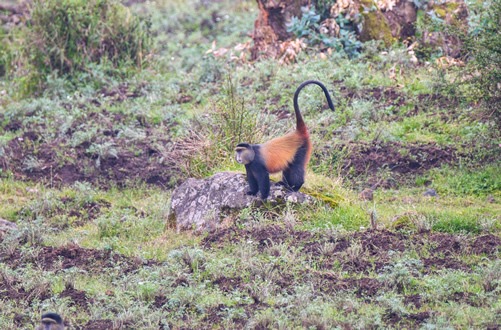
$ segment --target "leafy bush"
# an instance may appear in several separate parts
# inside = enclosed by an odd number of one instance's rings
[[[322,45],[325,47],[330,48],[338,52],[343,53],[343,52],[351,58],[357,57],[360,55],[360,51],[362,44],[357,38],[350,21],[341,15],[336,18],[336,22],[339,27],[339,36],[337,37],[330,36],[323,33],[320,24],[321,14],[317,14],[315,7],[313,5],[311,8],[305,7],[301,7],[302,15],[300,19],[294,16],[287,25],[287,31],[292,33],[298,38],[305,38],[308,44],[312,46],[317,46]]]
[[[56,72],[61,75],[72,74],[76,72],[86,72],[90,64],[104,64],[113,70],[124,64],[133,65],[140,67],[145,64],[150,45],[150,26],[149,21],[140,19],[133,14],[117,0],[49,0],[45,1],[35,0],[32,5],[30,14],[31,18],[25,28],[25,39],[18,42],[25,42],[23,54],[25,67],[15,74],[19,77],[27,72],[33,73],[28,84],[28,89],[39,88],[51,73]]]
[[[478,10],[478,17],[475,17],[478,22],[473,24],[470,33],[464,38],[466,49],[473,60],[469,62],[469,67],[472,74],[472,79],[467,80],[468,89],[466,91],[467,96],[474,99],[484,100],[486,105],[495,112],[492,113],[501,119],[501,29],[499,17],[501,16],[501,1],[492,1],[489,5]]]

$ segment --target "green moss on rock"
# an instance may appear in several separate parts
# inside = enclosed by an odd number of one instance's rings
[[[382,40],[386,46],[389,46],[396,41],[392,34],[388,21],[382,13],[378,11],[370,11],[372,12],[363,13],[362,15],[364,19],[363,24],[363,29],[360,34],[360,41],[378,40]]]
[[[318,200],[323,202],[333,208],[338,206],[340,201],[343,199],[341,196],[332,196],[332,194],[330,194],[322,193],[303,188],[304,192],[305,193],[313,197]]]

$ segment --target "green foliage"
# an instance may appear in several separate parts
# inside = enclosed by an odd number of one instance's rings
[[[297,38],[308,37],[314,39],[316,35],[316,31],[319,27],[320,15],[315,12],[315,7],[307,8],[309,7],[301,7],[302,15],[300,19],[294,15],[291,20],[287,25],[287,31],[293,33]]]
[[[298,38],[305,38],[308,44],[312,46],[321,46],[333,49],[337,52],[346,54],[349,58],[355,58],[359,56],[362,44],[357,38],[353,28],[352,22],[341,15],[336,18],[336,21],[340,28],[339,37],[333,37],[325,35],[320,32],[320,25],[321,15],[317,13],[314,6],[309,7],[301,7],[302,15],[300,19],[294,16],[287,25],[287,31],[292,33]]]
[[[501,26],[499,18],[501,15],[501,1],[487,1],[491,4],[475,13],[479,15],[477,25],[472,26],[472,29],[468,35],[464,36],[466,49],[472,58],[469,64],[469,67],[472,78],[465,81],[467,88],[465,90],[466,96],[474,100],[483,100],[485,104],[500,121],[501,119],[501,38]]]
[[[246,109],[245,105],[246,101],[242,96],[238,96],[235,86],[230,76],[228,77],[227,84],[223,91],[224,96],[219,103],[219,110],[216,114],[215,119],[219,127],[218,138],[221,146],[228,151],[232,152],[237,144],[244,142],[256,143],[259,136],[257,127],[258,125],[258,117],[253,113]]]
[[[313,208],[306,212],[305,217],[309,219],[309,223],[304,224],[308,228],[328,228],[337,227],[352,231],[355,230],[360,230],[369,226],[369,216],[362,208],[354,206],[345,202],[339,203],[335,208],[332,208],[327,206],[323,208]],[[327,204],[334,204],[332,199],[323,201]]]
[[[322,19],[328,18],[330,15],[330,10],[332,6],[336,3],[336,0],[316,0],[315,3],[316,3],[316,7],[321,16]]]
[[[124,65],[141,68],[146,62],[151,42],[149,29],[150,25],[148,21],[140,19],[133,14],[117,0],[93,0],[89,1],[77,0],[52,0],[44,1],[38,0],[33,2],[31,9],[31,18],[26,27],[26,46],[24,50],[25,64],[24,70],[30,71],[30,78],[22,84],[29,91],[41,87],[49,75],[56,72],[60,75],[72,74],[90,70],[90,63],[105,65],[111,70],[117,69]],[[19,77],[24,73],[19,70],[15,73]]]
[[[475,215],[466,215],[458,214],[454,212],[444,212],[427,215],[433,224],[432,226],[432,230],[441,232],[454,233],[470,233],[477,234],[481,232],[481,228],[478,217]]]
[[[207,176],[217,167],[233,158],[234,149],[237,144],[245,142],[250,143],[259,143],[261,136],[259,125],[259,116],[254,112],[250,110],[246,107],[246,99],[242,96],[238,94],[232,78],[228,76],[227,80],[222,92],[223,97],[216,103],[209,122],[199,122],[200,128],[198,134],[202,135],[205,145],[197,148],[197,152],[190,156],[188,172],[192,175],[199,176]]]
[[[374,43],[364,43],[366,49],[372,46],[372,55],[356,61],[335,53],[328,61],[303,53],[297,64],[282,66],[270,59],[249,63],[224,63],[229,59],[204,55],[211,41],[224,48],[247,41],[256,13],[256,1],[197,1],[166,0],[144,4],[136,1],[131,8],[151,12],[155,19],[155,42],[161,55],[147,69],[129,76],[121,63],[106,57],[80,67],[72,64],[64,75],[59,62],[42,64],[56,68],[46,75],[42,97],[11,100],[9,73],[0,80],[0,217],[17,223],[18,230],[0,232],[0,282],[7,286],[1,301],[0,329],[31,328],[42,310],[60,311],[73,328],[205,328],[209,319],[213,328],[333,329],[340,326],[359,329],[382,328],[495,328],[499,309],[500,273],[499,250],[501,181],[498,161],[493,160],[498,150],[499,132],[490,117],[477,118],[478,107],[458,100],[457,95],[435,90],[436,67],[411,64],[405,47],[383,51]],[[336,112],[327,111],[323,94],[316,88],[302,92],[300,102],[314,147],[303,192],[315,196],[317,203],[280,207],[254,206],[227,214],[228,223],[235,218],[235,225],[202,236],[166,227],[172,190],[114,180],[112,170],[124,171],[139,154],[150,154],[139,170],[154,174],[158,164],[170,170],[192,156],[192,171],[180,177],[205,176],[221,169],[244,169],[232,160],[236,142],[258,143],[293,129],[292,98],[295,86],[312,77],[325,82],[336,103]],[[39,72],[10,32],[0,45],[7,73],[15,62],[22,73],[14,83],[32,83]],[[96,184],[104,183],[103,189],[82,182],[59,187],[62,172],[46,160],[59,159],[70,173],[74,168],[85,174],[104,166],[109,172],[95,173]],[[387,159],[375,146],[397,140],[391,150],[403,157],[375,169],[372,162]],[[318,10],[303,27],[319,25],[332,1],[316,1]],[[429,143],[447,153],[446,159],[432,152],[429,157],[411,150]],[[419,160],[420,168],[395,177],[408,158]],[[373,201],[360,200],[359,191],[376,184]],[[33,181],[20,180],[12,164],[24,170]],[[438,197],[422,196],[426,186],[437,190]],[[40,182],[37,173],[50,171],[50,180]],[[366,173],[353,176],[355,169],[367,166]],[[451,70],[440,70],[445,82]],[[371,146],[370,153],[361,152],[360,146]],[[429,171],[444,162],[452,164]],[[475,165],[485,158],[490,164]]]
[[[451,195],[466,196],[470,195],[483,196],[491,194],[501,194],[501,172],[499,164],[488,165],[488,166],[470,169],[468,168],[462,168],[456,169],[446,166],[438,170],[432,171],[429,176],[440,193]]]
[[[147,54],[149,44],[148,23],[143,21],[132,15],[128,9],[115,0],[95,0],[91,1],[69,0],[62,1],[51,0],[47,1],[35,1],[32,10],[30,41],[34,43],[34,64],[47,73],[58,69],[63,74],[78,70],[84,70],[87,63],[94,62],[110,61],[116,67],[123,62],[132,62],[141,67]]]
[[[7,37],[5,32],[1,27],[0,29],[0,77],[2,77],[6,74],[7,70],[8,62],[8,47],[7,49],[8,42]]]

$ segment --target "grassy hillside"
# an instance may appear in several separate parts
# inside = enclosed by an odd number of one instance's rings
[[[440,65],[432,56],[416,63],[403,44],[386,49],[376,42],[365,43],[358,59],[310,48],[298,54],[294,63],[283,65],[274,60],[249,61],[248,47],[257,11],[256,1],[177,1],[131,2],[101,23],[95,33],[116,51],[71,62],[63,47],[54,49],[69,59],[63,62],[31,61],[54,55],[44,47],[29,51],[37,34],[22,25],[3,27],[0,57],[0,218],[16,223],[18,230],[0,232],[0,329],[32,329],[44,311],[58,311],[72,329],[114,329],[323,328],[498,328],[501,323],[501,138],[499,111],[492,97],[488,103],[464,81],[471,78],[469,67]],[[296,87],[306,79],[317,79],[327,84],[337,110],[329,111],[320,88],[308,87],[302,91],[299,103],[311,132],[314,149],[303,191],[322,198],[315,205],[244,209],[235,216],[233,227],[202,235],[166,228],[171,191],[188,177],[204,178],[220,171],[245,171],[233,159],[233,147],[240,142],[258,143],[287,132],[293,127],[292,97]],[[142,33],[121,43],[104,32],[112,28]],[[359,193],[372,189],[374,200],[364,200]],[[88,43],[86,55],[105,48]],[[111,56],[125,50],[127,58]]]

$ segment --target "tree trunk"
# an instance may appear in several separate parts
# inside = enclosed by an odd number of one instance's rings
[[[335,23],[334,18],[340,14],[352,21],[357,28],[358,39],[362,41],[375,40],[382,40],[388,47],[396,41],[412,40],[427,47],[436,48],[441,48],[444,54],[455,57],[459,55],[460,43],[455,39],[441,32],[434,32],[422,31],[423,38],[419,40],[415,39],[417,15],[419,11],[424,13],[432,12],[447,24],[463,27],[467,27],[467,18],[468,14],[464,0],[448,0],[438,3],[431,1],[421,8],[417,8],[413,0],[396,0],[392,1],[374,0],[337,0],[332,7],[330,20]],[[253,39],[254,43],[251,49],[251,57],[254,61],[259,58],[282,58],[287,55],[288,48],[293,35],[287,32],[286,24],[295,16],[299,18],[302,16],[301,7],[308,6],[325,6],[325,0],[321,2],[317,0],[257,0],[259,13],[254,25]]]
[[[253,39],[254,43],[251,54],[253,60],[265,57],[277,58],[280,54],[280,44],[284,41],[289,40],[291,36],[286,29],[286,23],[294,16],[301,17],[301,7],[310,4],[311,0],[257,0],[259,9],[259,13],[254,25]]]

